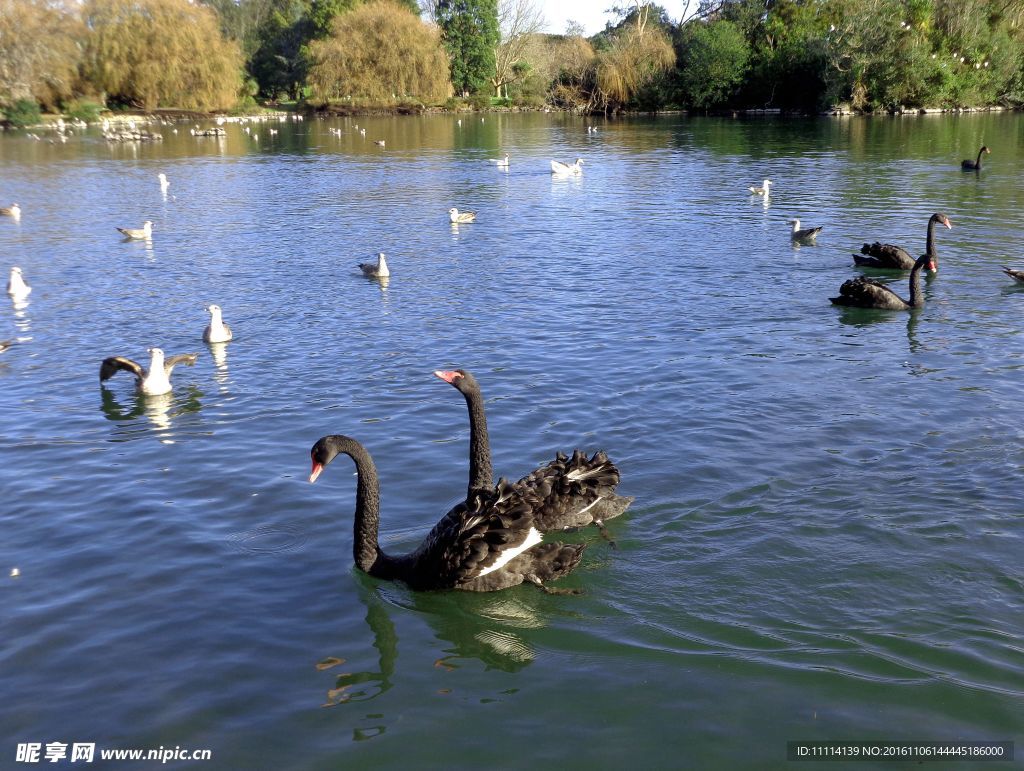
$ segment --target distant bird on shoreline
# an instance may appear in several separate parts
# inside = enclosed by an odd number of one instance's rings
[[[154,347],[147,350],[151,355],[150,365],[148,369],[129,359],[117,356],[104,359],[101,366],[99,375],[101,382],[110,378],[121,370],[132,372],[136,377],[136,386],[144,395],[161,395],[171,391],[170,375],[176,365],[181,364],[192,366],[197,359],[197,354],[183,354],[171,356],[166,358],[162,349]]]
[[[801,229],[799,219],[794,218],[787,221],[792,224],[791,239],[798,242],[810,243],[815,241],[817,236],[823,229],[821,226],[817,227]]]
[[[152,221],[146,220],[141,229],[123,228],[116,228],[126,239],[139,240],[147,240],[151,238],[152,232]]]
[[[450,222],[453,224],[462,224],[475,222],[477,214],[471,211],[460,211],[456,208],[452,207],[449,211]]]
[[[383,252],[379,252],[376,263],[361,263],[357,265],[365,276],[372,278],[386,278],[390,276],[390,272]]]
[[[961,164],[961,169],[964,171],[969,171],[974,170],[979,172],[982,168],[982,158],[983,154],[989,154],[991,150],[986,146],[982,146],[979,151],[975,161],[968,160],[963,160]]]

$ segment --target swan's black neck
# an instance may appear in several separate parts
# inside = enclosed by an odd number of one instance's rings
[[[334,449],[351,457],[355,463],[357,472],[357,483],[353,554],[356,565],[365,572],[375,577],[391,580],[403,578],[402,570],[405,560],[387,555],[380,548],[378,542],[380,501],[377,471],[371,457],[364,447],[354,440],[339,436],[333,438]]]
[[[938,221],[937,217],[932,216],[929,221],[927,230],[926,247],[926,255],[934,255],[935,253],[934,237],[935,227]]]
[[[980,170],[982,167],[982,158],[985,148],[983,147],[978,151],[977,159],[975,164],[975,168]]]
[[[493,472],[486,418],[482,393],[475,383],[463,393],[469,409],[470,429],[470,465],[467,498],[476,490],[493,488]]]
[[[910,299],[908,305],[913,308],[922,307],[924,304],[924,296],[921,287],[921,271],[932,258],[929,253],[918,258],[911,272],[909,289],[910,295]]]

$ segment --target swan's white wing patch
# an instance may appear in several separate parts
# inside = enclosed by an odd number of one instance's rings
[[[532,526],[524,541],[517,546],[509,548],[502,552],[497,560],[491,565],[477,574],[478,577],[486,575],[503,567],[512,560],[521,554],[525,552],[542,541],[542,534]]]

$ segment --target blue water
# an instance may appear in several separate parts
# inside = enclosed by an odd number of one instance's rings
[[[13,767],[18,743],[85,742],[100,748],[210,748],[211,762],[168,762],[167,768],[284,769],[389,768],[784,768],[787,740],[998,740],[1024,740],[1024,522],[1019,501],[1024,450],[1020,425],[1023,289],[998,269],[1020,263],[1024,118],[1015,114],[814,120],[634,119],[599,123],[595,136],[582,119],[538,114],[372,118],[258,124],[256,141],[232,123],[224,140],[189,136],[190,123],[157,126],[162,144],[108,145],[95,127],[54,145],[14,132],[0,138],[0,204],[21,203],[22,220],[0,219],[1,272],[19,264],[33,290],[26,304],[0,303],[0,337],[17,341],[0,358],[0,629],[0,768]],[[566,537],[590,543],[580,568],[562,583],[585,594],[553,597],[526,586],[488,595],[415,592],[361,575],[351,564],[354,469],[344,457],[309,486],[309,447],[324,433],[352,434],[370,450],[382,476],[382,545],[392,551],[410,550],[466,487],[468,427],[464,401],[431,371],[470,368],[485,389],[496,473],[518,478],[562,449],[608,450],[634,506],[610,525],[618,550],[589,530]],[[921,253],[928,216],[944,211],[955,226],[937,233],[940,267],[915,313],[839,309],[829,305],[862,242],[882,239]],[[127,373],[99,385],[99,361],[116,354],[147,363],[147,347],[200,354],[196,366],[175,369],[171,396],[139,398]],[[209,302],[221,305],[236,340],[212,349],[200,341]],[[393,275],[385,285],[362,277],[354,265],[385,251]],[[815,247],[790,244],[788,218],[824,228]],[[581,178],[552,179],[547,161],[586,159]],[[152,242],[122,242],[114,227],[136,227],[153,220]],[[982,143],[993,148],[980,175],[958,170]],[[450,207],[478,211],[475,225],[449,226]],[[767,203],[746,191],[767,176],[776,183]],[[486,162],[509,152],[508,172]]]

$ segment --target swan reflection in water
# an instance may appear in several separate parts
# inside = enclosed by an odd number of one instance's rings
[[[204,395],[196,386],[181,387],[179,398],[174,398],[178,390],[159,395],[146,395],[136,392],[132,394],[130,407],[123,406],[118,400],[113,390],[101,385],[101,411],[107,419],[119,423],[129,423],[123,431],[117,431],[126,439],[134,438],[138,432],[133,430],[139,423],[138,418],[143,417],[147,418],[155,429],[162,432],[168,432],[172,425],[173,419],[187,413],[198,413],[201,408],[200,398]],[[164,441],[172,441],[169,434],[161,434]]]
[[[539,607],[545,596],[530,587],[521,587],[496,593],[444,592],[411,592],[400,586],[384,585],[378,580],[354,571],[359,597],[367,609],[366,621],[373,636],[373,647],[377,649],[378,663],[376,670],[337,674],[323,707],[372,700],[394,687],[398,654],[398,637],[389,609],[410,618],[423,617],[434,631],[437,638],[451,644],[442,650],[445,655],[432,661],[427,656],[418,665],[452,671],[459,668],[463,660],[476,659],[487,667],[507,672],[516,672],[534,661],[535,652],[519,630],[541,628],[547,624]],[[317,666],[326,671],[344,663],[343,657],[325,656]],[[378,734],[386,730],[379,726]]]

